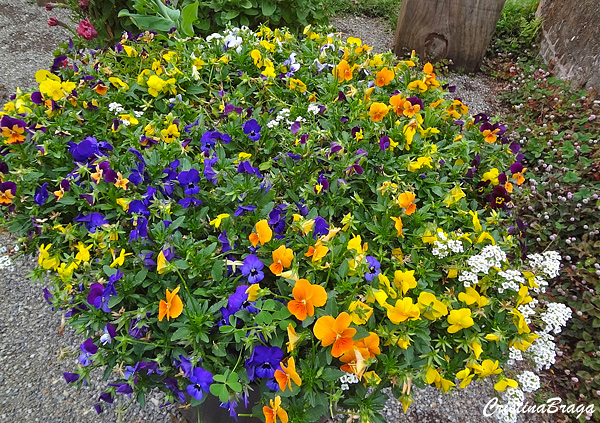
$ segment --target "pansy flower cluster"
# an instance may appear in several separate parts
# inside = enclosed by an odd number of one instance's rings
[[[373,406],[384,396],[380,389],[388,385],[405,408],[411,403],[411,386],[433,385],[444,392],[467,386],[473,380],[493,377],[499,390],[519,385],[502,368],[512,350],[526,352],[540,336],[549,337],[569,316],[557,306],[545,312],[534,294],[560,268],[555,254],[528,257],[521,248],[527,225],[511,215],[511,195],[525,180],[519,144],[504,138],[506,128],[486,115],[469,116],[467,106],[436,76],[432,64],[420,65],[415,57],[400,62],[389,54],[376,54],[356,37],[346,40],[308,28],[298,37],[262,26],[257,32],[237,28],[202,39],[179,39],[177,35],[125,34],[117,45],[104,50],[81,50],[69,45],[55,70],[37,72],[38,90],[18,94],[5,106],[1,119],[0,203],[13,230],[26,238],[27,251],[39,255],[35,276],[52,281],[43,293],[46,300],[85,336],[74,371],[64,375],[69,383],[84,384],[93,368],[103,368],[110,381],[96,408],[110,406],[116,394],[135,394],[141,401],[150,388],[164,391],[168,400],[198,404],[214,394],[233,417],[253,389],[262,392],[253,412],[271,422],[313,422],[330,410],[330,400],[370,421],[384,421]]]

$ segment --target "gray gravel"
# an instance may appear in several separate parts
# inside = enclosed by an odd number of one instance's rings
[[[51,311],[44,302],[41,285],[30,283],[25,277],[35,264],[35,258],[20,257],[14,260],[15,272],[4,272],[0,280],[0,419],[2,423],[22,423],[37,422],[60,423],[114,422],[120,420],[115,408],[128,406],[125,400],[99,417],[92,408],[105,385],[97,374],[89,387],[78,390],[66,385],[61,372],[72,370],[76,364],[82,338],[67,327],[61,332],[61,317]],[[34,75],[36,70],[50,67],[53,51],[59,42],[67,41],[68,32],[62,28],[46,26],[49,16],[55,16],[67,23],[68,19],[63,10],[48,12],[25,0],[0,0],[0,104],[4,103],[17,87],[30,87],[35,84]],[[388,422],[489,422],[482,415],[483,405],[494,395],[490,384],[474,384],[465,390],[457,390],[446,396],[431,388],[414,390],[414,402],[405,415],[394,398],[387,403],[384,412]],[[471,113],[495,113],[497,106],[489,100],[494,98],[495,84],[483,76],[452,75],[449,81],[457,87],[456,96],[461,97],[471,109]],[[340,30],[360,38],[378,51],[385,51],[392,47],[393,37],[384,20],[349,17],[332,22]],[[123,414],[122,421],[156,423],[177,422],[178,412],[173,408],[160,408],[160,394],[151,397],[142,411],[135,403]],[[0,245],[14,246],[16,241],[7,234],[0,232]],[[528,415],[524,422],[540,422],[551,415]]]

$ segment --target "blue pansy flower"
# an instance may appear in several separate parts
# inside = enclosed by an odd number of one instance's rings
[[[180,185],[184,189],[184,193],[189,196],[194,195],[199,193],[200,189],[197,185],[200,181],[199,171],[193,168],[188,171],[182,171],[178,174],[177,178]]]
[[[243,128],[243,132],[247,135],[250,140],[256,141],[260,139],[260,135],[261,127],[255,119],[251,119],[244,123]]]
[[[48,198],[49,196],[47,189],[48,183],[44,183],[41,187],[36,188],[36,190],[34,196],[34,202],[40,206],[44,204]]]
[[[243,264],[240,268],[243,275],[246,276],[249,284],[254,284],[259,282],[264,279],[264,273],[262,270],[264,266],[263,262],[254,254],[251,254],[243,260]]]
[[[201,400],[203,397],[205,392],[207,393],[209,392],[210,386],[213,382],[213,377],[212,373],[200,367],[197,367],[192,370],[191,374],[188,379],[192,383],[187,386],[186,390],[188,394],[197,400]]]
[[[254,381],[257,378],[265,378],[272,379],[275,372],[279,367],[283,357],[283,351],[278,347],[273,347],[258,345],[254,349],[250,358],[245,363],[248,377],[250,381]]]
[[[380,262],[375,258],[371,256],[367,256],[366,260],[368,265],[368,270],[365,274],[365,279],[369,281],[371,281],[381,273],[380,270],[380,266],[381,268]]]

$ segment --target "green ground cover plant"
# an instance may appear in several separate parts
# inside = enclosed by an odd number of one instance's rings
[[[247,26],[254,29],[260,24],[268,24],[274,27],[283,26],[296,33],[309,24],[327,24],[327,13],[322,0],[294,0],[290,1],[274,0],[213,0],[209,1],[175,0],[170,1],[158,0],[67,0],[63,3],[51,3],[45,7],[49,11],[56,7],[67,7],[72,11],[74,21],[79,23],[77,30],[71,28],[69,24],[50,17],[49,25],[61,25],[80,35],[93,45],[103,46],[112,45],[118,41],[123,31],[136,32],[150,30],[165,34],[177,27],[181,36],[205,36],[216,31],[223,30],[228,25],[236,27]],[[80,30],[82,23],[87,31]]]
[[[536,51],[535,47],[542,21],[542,17],[536,17],[535,14],[540,0],[507,0],[505,4],[487,53],[488,57],[493,57],[499,54],[506,55],[526,56],[531,58],[535,57]]]
[[[505,83],[500,99],[511,109],[505,116],[512,130],[511,136],[523,144],[527,167],[532,182],[523,192],[523,204],[530,203],[519,211],[527,225],[527,244],[535,252],[545,248],[558,249],[565,260],[563,272],[549,290],[547,299],[551,301],[560,299],[570,306],[575,316],[559,338],[560,350],[555,373],[546,375],[547,389],[573,402],[587,402],[599,407],[600,377],[600,357],[597,352],[600,346],[600,224],[598,217],[600,210],[600,123],[597,118],[600,114],[600,104],[595,90],[574,88],[569,82],[557,79],[536,59],[527,54],[517,55],[510,47],[490,61],[488,68]],[[531,42],[525,39],[518,43],[531,52],[536,50]]]

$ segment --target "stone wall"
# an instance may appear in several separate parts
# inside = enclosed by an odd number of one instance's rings
[[[540,49],[540,55],[558,77],[571,80],[578,86],[586,88],[592,87],[600,92],[600,0],[541,0],[537,12],[543,19]]]

